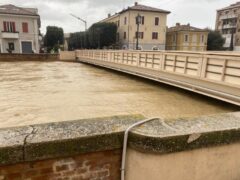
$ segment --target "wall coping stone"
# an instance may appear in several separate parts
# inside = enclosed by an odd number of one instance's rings
[[[136,122],[145,119],[142,115],[133,115],[129,116],[117,116],[102,118],[80,120],[34,125],[22,127],[0,129],[0,165],[5,165],[31,161],[43,160],[53,158],[64,157],[86,153],[109,150],[119,149],[123,143],[123,134],[125,129]]]
[[[145,124],[138,128],[135,128],[130,134],[129,142],[131,147],[142,152],[157,153],[163,154],[184,151],[207,147],[223,145],[240,142],[240,112],[234,112],[236,113],[219,114],[215,115],[192,118],[169,120],[156,120]]]
[[[131,115],[129,116],[120,116],[72,121],[34,125],[22,127],[0,129],[0,165],[4,165],[41,160],[77,155],[86,153],[95,152],[118,149],[122,148],[124,132],[129,126],[146,118],[141,115]],[[221,114],[195,118],[168,120],[154,120],[132,130],[129,137],[129,147],[145,153],[157,153],[164,154],[191,150],[200,148],[216,146],[240,142],[240,112],[235,113]]]

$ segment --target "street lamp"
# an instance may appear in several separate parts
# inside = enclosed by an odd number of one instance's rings
[[[71,16],[79,20],[80,21],[82,21],[85,25],[85,31],[87,31],[87,21],[73,14],[70,14]]]
[[[230,51],[233,51],[234,49],[234,30],[236,29],[232,28],[231,31],[231,38],[230,47]]]
[[[141,22],[142,17],[141,17],[139,13],[136,18],[137,30],[137,38],[136,36],[137,40],[136,45],[136,50],[139,50],[139,26]]]

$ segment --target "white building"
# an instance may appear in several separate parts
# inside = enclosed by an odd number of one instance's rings
[[[0,52],[3,53],[7,53],[10,51],[13,53],[33,53],[31,52],[39,53],[40,46],[39,43],[39,36],[40,32],[39,29],[41,24],[40,21],[40,17],[38,14],[38,10],[33,8],[25,8],[17,7],[13,5],[2,5],[4,6],[0,6]]]

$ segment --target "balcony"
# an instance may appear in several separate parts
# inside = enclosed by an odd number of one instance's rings
[[[230,29],[237,28],[237,25],[235,24],[227,24],[222,26],[224,27],[221,29]]]
[[[220,20],[229,19],[234,19],[238,17],[236,14],[227,14],[229,15],[224,15],[220,16]]]
[[[8,32],[2,31],[2,38],[5,39],[19,39],[19,32]]]

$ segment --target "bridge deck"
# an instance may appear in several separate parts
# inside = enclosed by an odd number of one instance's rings
[[[212,55],[188,53],[182,53],[178,54],[174,52],[170,53],[160,52],[145,52],[123,51],[103,51],[84,50],[76,52],[79,61],[104,67],[130,74],[131,74],[150,79],[178,87],[201,94],[225,101],[236,105],[240,105],[240,56],[234,55],[225,56],[227,54],[216,55]]]

